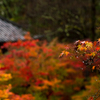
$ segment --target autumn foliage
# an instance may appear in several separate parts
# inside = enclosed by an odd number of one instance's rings
[[[72,100],[70,99],[76,100],[74,99],[78,96],[73,96],[80,91],[84,91],[88,89],[86,84],[91,81],[85,81],[86,77],[91,76],[91,77],[95,75],[94,70],[99,70],[100,44],[100,40],[94,42],[94,43],[87,41],[76,41],[75,44],[67,44],[67,45],[59,43],[55,40],[48,44],[46,41],[33,40],[31,39],[32,40],[22,41],[20,40],[16,42],[8,42],[4,44],[0,49],[5,48],[9,51],[4,54],[1,53],[0,58],[0,72],[1,70],[0,78],[0,82],[1,86],[2,84],[6,86],[6,87],[3,88],[6,88],[5,94],[6,96],[6,91],[8,96],[4,97],[0,97],[5,99],[2,100],[54,100],[67,100]],[[89,72],[89,75],[87,76],[83,74],[87,71],[87,68]],[[3,93],[4,89],[1,89],[1,94]],[[11,84],[10,85],[7,87],[7,84]],[[86,97],[87,100],[90,97]],[[77,100],[82,100],[80,99],[76,99]],[[94,96],[90,96],[91,98]],[[85,99],[81,99],[83,100],[85,100]]]

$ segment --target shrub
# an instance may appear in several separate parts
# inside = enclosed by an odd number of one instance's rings
[[[73,49],[73,45],[72,44],[66,45],[56,42],[56,40],[52,41],[49,45],[45,40],[44,42],[40,42],[37,40],[29,40],[25,41],[20,41],[13,43],[9,42],[4,44],[2,47],[3,48],[7,48],[8,50],[9,51],[5,54],[1,56],[1,58],[0,63],[5,67],[1,67],[0,69],[9,72],[13,76],[11,80],[8,82],[12,84],[12,89],[10,90],[16,94],[21,94],[19,95],[26,94],[32,94],[35,99],[36,100],[67,100],[65,99],[69,100],[71,99],[71,95],[81,90],[82,89],[84,89],[84,76],[83,76],[81,68],[85,68],[85,66],[81,61],[81,60],[77,55],[75,51],[72,51],[71,46]],[[58,58],[58,56],[62,50],[63,52],[62,53]],[[64,48],[68,50],[69,51],[64,51],[63,50]],[[67,56],[62,57],[64,53]],[[73,56],[71,53],[68,52],[73,52]]]

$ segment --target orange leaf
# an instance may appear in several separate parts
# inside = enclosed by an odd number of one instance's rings
[[[26,40],[31,40],[32,39],[30,35],[30,32],[27,32],[24,37]]]
[[[93,97],[89,97],[88,100],[93,100]]]
[[[92,72],[95,68],[95,67],[94,65],[92,68]]]
[[[59,56],[60,59],[65,53],[66,56],[70,53],[67,51],[62,51],[62,52]]]

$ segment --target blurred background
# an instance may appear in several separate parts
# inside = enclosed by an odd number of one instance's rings
[[[70,42],[74,41],[78,39],[86,39],[88,38],[92,40],[92,41],[96,39],[100,36],[100,27],[99,29],[100,21],[100,11],[99,13],[100,7],[100,1],[98,0],[26,0],[0,0],[0,15],[5,18],[6,18],[11,21],[13,21],[20,25],[25,30],[31,32],[31,34],[32,36],[37,35],[40,37],[47,37],[45,38],[49,41],[51,41],[53,38],[58,37],[61,42],[69,41]]]
[[[100,37],[100,0],[0,0],[0,45],[1,49],[0,54],[0,85],[2,85],[0,89],[0,99],[5,100],[64,100],[94,100],[100,100],[100,51],[100,39],[98,39]],[[99,47],[94,50],[94,48],[90,48],[90,51],[85,51],[83,55],[75,50],[73,42],[77,40],[86,40],[93,41],[98,40],[98,41],[94,43],[94,47]],[[88,63],[94,63],[94,57],[95,57],[97,61],[96,66],[88,65]],[[92,42],[86,42],[89,47],[93,46]],[[65,51],[63,50],[69,50],[66,55],[67,56],[62,57]],[[8,86],[7,87],[7,91],[3,92],[5,87],[4,85]],[[2,96],[1,93],[2,93],[9,96]],[[72,55],[68,55],[70,51]],[[98,72],[96,69],[98,65]],[[48,40],[46,41],[40,41],[42,40]],[[85,55],[87,52],[89,55]],[[60,54],[61,58],[58,58]],[[83,57],[85,59],[79,59]],[[88,69],[93,67],[94,69]],[[17,96],[20,99],[16,99]],[[78,47],[78,44],[75,46]],[[82,42],[84,44],[86,43]],[[25,40],[27,41],[22,41]],[[92,61],[91,59],[92,56]]]

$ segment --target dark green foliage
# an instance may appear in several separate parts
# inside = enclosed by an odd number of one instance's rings
[[[36,35],[35,34],[39,35],[44,34],[49,42],[50,41],[55,37],[59,37],[57,38],[61,41],[74,41],[78,39],[84,39],[89,38],[93,40],[99,37],[99,32],[96,27],[99,27],[99,7],[100,9],[99,4],[100,4],[99,0],[83,0],[85,1],[79,0],[39,0],[27,0],[29,1],[23,0],[2,0],[0,3],[1,8],[0,11],[0,15],[1,15],[9,19],[18,23],[23,26],[24,29],[27,29],[27,31],[30,31],[32,35]],[[95,31],[96,29],[96,33]],[[96,19],[98,20],[95,20]]]

